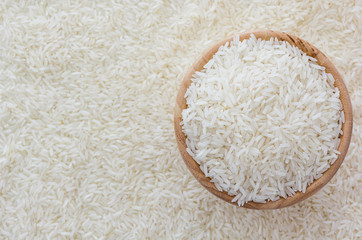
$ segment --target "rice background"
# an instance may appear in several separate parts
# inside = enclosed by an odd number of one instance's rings
[[[362,109],[362,1],[313,1],[68,1],[1,1],[0,6],[0,239],[358,239],[362,238]],[[347,157],[332,181],[316,194],[299,204],[283,209],[271,211],[254,211],[233,206],[209,194],[192,176],[183,162],[177,148],[173,130],[173,111],[176,94],[184,73],[205,49],[219,40],[237,33],[257,29],[271,29],[285,31],[307,40],[325,53],[332,61],[343,76],[349,90],[354,110],[354,124],[352,140]]]

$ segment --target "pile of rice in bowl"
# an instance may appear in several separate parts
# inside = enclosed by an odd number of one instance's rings
[[[292,196],[298,191],[305,192],[307,187],[333,164],[338,157],[339,135],[343,133],[341,129],[344,118],[339,90],[334,85],[334,77],[326,72],[324,67],[317,64],[317,60],[307,55],[298,48],[272,37],[269,41],[257,39],[252,34],[249,39],[241,41],[237,37],[220,48],[208,62],[201,71],[195,73],[185,95],[187,106],[182,113],[182,129],[186,136],[187,151],[199,165],[205,176],[210,178],[219,191],[225,191],[231,196],[235,196],[232,201],[242,205],[250,201],[262,203]]]

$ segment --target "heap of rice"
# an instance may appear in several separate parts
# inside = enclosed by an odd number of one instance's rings
[[[343,134],[341,128],[344,117],[338,89],[334,85],[333,76],[325,72],[325,68],[317,64],[316,60],[287,42],[272,38],[268,41],[257,39],[252,35],[249,39],[241,41],[237,38],[221,47],[201,71],[194,74],[192,82],[185,95],[188,107],[182,111],[183,120],[181,123],[186,137],[187,151],[199,165],[201,169],[220,191],[225,191],[230,195],[236,197],[232,200],[242,206],[249,201],[262,203],[292,196],[298,191],[305,192],[307,187],[333,164],[338,157],[339,134]]]

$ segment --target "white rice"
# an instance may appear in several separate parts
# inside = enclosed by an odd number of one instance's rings
[[[362,65],[362,26],[361,1],[288,1],[133,1],[5,1],[0,3],[0,118],[0,239],[177,239],[258,239],[279,240],[362,239]],[[173,124],[174,101],[185,71],[205,47],[229,34],[256,29],[284,30],[309,41],[326,53],[341,73],[349,91],[353,106],[353,134],[347,156],[335,177],[311,198],[287,208],[270,211],[257,211],[235,207],[209,194],[189,173],[177,148]]]
[[[235,196],[232,201],[242,205],[249,201],[258,202],[274,201],[282,197],[292,196],[299,191],[305,192],[307,187],[333,164],[338,157],[339,135],[344,133],[341,129],[344,116],[338,90],[334,85],[333,76],[325,72],[325,68],[317,64],[315,59],[308,56],[296,47],[292,46],[287,42],[274,39],[268,41],[257,39],[252,34],[249,39],[241,41],[237,38],[221,47],[201,71],[194,74],[192,82],[185,95],[187,107],[182,113],[183,120],[182,124],[183,130],[187,137],[187,152],[200,164],[200,168],[211,180],[220,191],[226,191],[229,195]]]

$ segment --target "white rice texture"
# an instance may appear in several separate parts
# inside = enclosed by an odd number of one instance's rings
[[[298,191],[305,192],[307,187],[334,163],[339,154],[337,150],[342,123],[342,107],[338,88],[334,87],[333,75],[326,73],[325,68],[317,64],[315,59],[308,56],[296,47],[274,38],[267,41],[258,39],[252,34],[250,38],[242,41],[237,37],[220,48],[204,67],[202,71],[195,73],[185,95],[188,107],[182,111],[182,128],[187,137],[187,151],[200,166],[206,177],[210,177],[217,189],[235,197],[232,201],[242,205],[249,201],[263,203],[269,200],[274,201],[282,197],[292,196]]]
[[[157,0],[135,1],[74,0],[70,1],[24,1],[2,0],[0,7],[0,239],[75,239],[98,240],[168,239],[172,240],[215,239],[362,239],[362,163],[362,89],[361,4],[351,0],[341,1],[314,0],[260,1],[161,1]],[[205,190],[189,172],[178,151],[174,133],[173,116],[176,95],[185,72],[202,51],[224,37],[257,29],[271,29],[288,32],[312,43],[327,55],[340,71],[349,90],[354,110],[354,125],[352,139],[347,156],[333,180],[307,200],[284,209],[269,211],[257,211],[234,206],[215,197]]]

